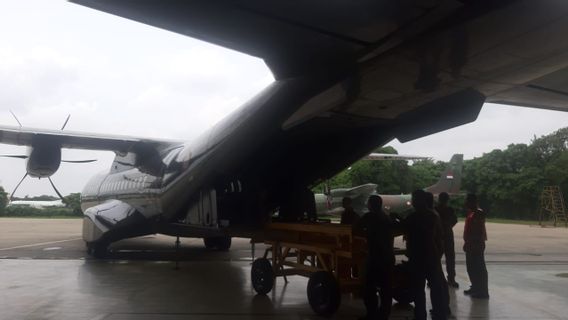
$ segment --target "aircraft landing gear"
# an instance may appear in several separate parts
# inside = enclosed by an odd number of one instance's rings
[[[98,259],[102,259],[106,257],[108,253],[108,244],[104,242],[88,242],[86,243],[87,251],[88,255]]]
[[[225,236],[221,237],[208,237],[203,239],[204,241],[205,247],[208,249],[217,249],[221,251],[227,251],[230,249],[231,245],[231,237]]]

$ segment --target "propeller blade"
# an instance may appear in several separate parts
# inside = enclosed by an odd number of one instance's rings
[[[9,110],[12,115],[18,123],[21,129],[22,125],[20,121],[19,121],[17,117],[12,110]]]
[[[0,157],[15,158],[22,159],[26,159],[29,157],[26,155],[0,155]]]
[[[69,114],[66,119],[61,129],[63,131],[67,124],[69,120],[71,115]]]
[[[10,196],[10,203],[13,200],[15,192],[16,192],[19,187],[26,178],[28,175],[27,171],[20,181],[16,186],[12,192]]]
[[[65,205],[66,204],[68,203],[66,201],[62,195],[56,187],[55,185],[51,179],[51,177],[48,177],[48,179],[51,185],[56,193]]]
[[[97,159],[89,159],[87,160],[61,160],[61,162],[70,163],[89,163],[97,161]]]

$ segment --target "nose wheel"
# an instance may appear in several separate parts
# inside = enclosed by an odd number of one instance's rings
[[[98,259],[102,259],[106,257],[108,254],[108,244],[104,242],[87,242],[86,245],[87,250],[87,254],[93,257]]]

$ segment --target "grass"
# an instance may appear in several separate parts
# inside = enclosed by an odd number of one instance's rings
[[[539,221],[533,220],[515,220],[511,219],[495,218],[487,218],[486,221],[492,223],[510,224],[525,225],[539,225]]]

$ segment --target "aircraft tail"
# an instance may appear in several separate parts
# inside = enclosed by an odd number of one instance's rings
[[[433,185],[424,189],[425,191],[430,192],[434,194],[438,194],[442,192],[446,192],[450,194],[457,194],[460,192],[462,179],[463,158],[463,154],[454,154],[445,170],[442,173],[439,180]]]

